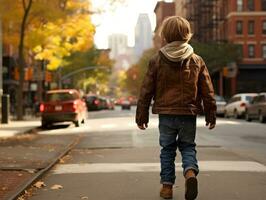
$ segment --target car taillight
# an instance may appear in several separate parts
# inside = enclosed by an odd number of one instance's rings
[[[39,107],[40,111],[40,112],[44,112],[45,108],[44,104],[40,104],[40,109]]]
[[[94,100],[94,104],[97,105],[101,104],[100,103],[100,101],[98,100]]]
[[[77,111],[78,105],[77,107],[77,102],[74,102],[72,106],[72,108],[74,112]]]
[[[246,105],[246,103],[242,103],[241,102],[240,107],[245,107]]]

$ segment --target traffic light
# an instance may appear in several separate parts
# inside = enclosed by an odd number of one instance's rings
[[[32,67],[28,67],[26,68],[25,69],[24,80],[29,81],[33,79],[33,68]]]
[[[52,73],[48,71],[46,71],[45,74],[45,81],[47,82],[51,82],[52,80]]]
[[[20,68],[16,67],[14,69],[14,75],[13,73],[14,78],[13,76],[14,80],[18,81],[19,79],[19,69]]]

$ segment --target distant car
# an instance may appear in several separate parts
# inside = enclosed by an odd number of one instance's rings
[[[107,99],[103,97],[99,97],[100,103],[100,108],[101,110],[105,110],[109,108],[108,107]]]
[[[46,95],[45,100],[44,102],[40,104],[41,119],[42,125],[44,128],[54,123],[63,122],[69,121],[74,123],[76,127],[80,126],[80,123],[84,123],[86,118],[86,111],[87,113],[86,105],[84,101],[81,97],[79,92],[77,90],[71,89],[63,89],[61,90],[53,90],[47,91]]]
[[[89,95],[84,97],[87,107],[87,110],[90,111],[102,110],[101,109],[101,102],[100,98],[96,95]]]
[[[131,105],[129,101],[128,100],[124,100],[121,102],[121,106],[122,110],[126,110],[124,109],[130,110],[131,109]]]
[[[109,110],[114,110],[115,109],[115,105],[113,100],[109,98],[105,99],[107,100],[107,106]]]
[[[224,98],[224,97],[216,95],[215,94],[215,98],[217,107],[217,115],[223,116],[224,114],[226,102]]]
[[[225,114],[224,112],[225,117],[229,117],[233,116],[236,119],[245,116],[246,108],[250,103],[253,98],[254,97],[258,94],[256,93],[240,93],[242,94],[237,94],[235,95],[230,99],[225,107]]]
[[[247,121],[251,121],[253,119],[260,119],[258,120],[262,123],[266,122],[266,93],[260,93],[259,95],[254,97],[250,104],[247,106],[246,111],[246,115],[245,117]]]

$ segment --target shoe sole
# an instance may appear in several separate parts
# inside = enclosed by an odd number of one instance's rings
[[[198,183],[196,178],[194,177],[192,177],[186,180],[186,188],[185,199],[188,200],[192,200],[196,199],[196,198],[198,194]]]
[[[174,197],[172,196],[168,195],[170,196],[165,196],[162,194],[160,194],[160,197],[164,199],[172,199]]]
[[[167,197],[159,196],[163,199],[173,199],[173,197]]]

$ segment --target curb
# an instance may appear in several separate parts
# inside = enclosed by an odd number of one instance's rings
[[[26,190],[32,186],[32,184],[38,180],[56,164],[57,164],[60,159],[61,158],[67,154],[79,141],[80,139],[80,137],[77,137],[72,143],[67,146],[65,150],[58,155],[58,156],[54,158],[52,162],[46,167],[37,172],[29,181],[17,189],[12,196],[6,199],[9,200],[15,200],[20,196],[24,194],[25,190]]]

